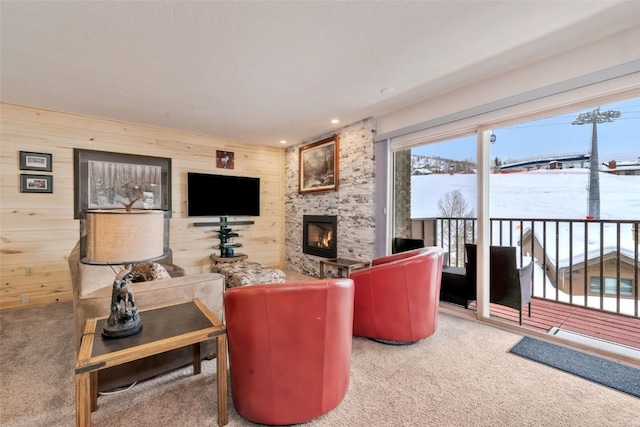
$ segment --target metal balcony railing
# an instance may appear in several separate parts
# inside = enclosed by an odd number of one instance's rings
[[[525,218],[491,218],[490,223],[491,246],[516,246],[520,266],[532,259],[535,264],[532,274],[533,297],[639,318],[640,273],[639,260],[640,244],[640,220],[580,220]],[[412,237],[424,239],[426,245],[442,246],[448,252],[450,265],[463,267],[466,261],[464,243],[476,243],[477,231],[477,218],[449,218],[440,217],[412,219]]]

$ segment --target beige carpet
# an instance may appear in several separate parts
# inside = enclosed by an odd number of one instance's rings
[[[508,353],[508,349],[521,339],[518,335],[447,314],[440,313],[438,333],[420,343],[409,346],[389,346],[354,337],[350,387],[345,399],[336,409],[304,426],[634,426],[640,425],[640,400]],[[58,303],[49,306],[0,312],[0,426],[73,426],[75,422],[72,321],[71,303]],[[216,426],[215,361],[204,361],[202,375],[192,376],[189,367],[138,384],[129,391],[98,398],[99,408],[92,416],[94,426]],[[236,414],[229,396],[230,426],[253,425]]]

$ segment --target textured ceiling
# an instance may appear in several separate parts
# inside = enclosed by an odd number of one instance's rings
[[[201,133],[257,144],[277,146],[282,138],[293,145],[367,117],[378,116],[636,25],[640,15],[640,1],[404,1],[305,1],[261,2],[245,1],[169,1],[135,2],[98,1],[36,2],[3,0],[0,4],[0,101]],[[396,89],[384,95],[380,90],[391,87]],[[332,118],[340,118],[341,124],[331,125]]]

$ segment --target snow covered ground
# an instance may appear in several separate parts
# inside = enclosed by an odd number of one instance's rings
[[[539,218],[584,219],[588,212],[588,193],[589,171],[585,169],[569,169],[565,170],[543,170],[528,172],[504,174],[491,174],[490,179],[490,216],[494,218]],[[455,190],[459,190],[468,204],[475,208],[477,193],[477,174],[434,174],[412,177],[411,201],[411,218],[424,218],[441,216],[437,207],[438,200],[446,193]],[[600,173],[601,219],[632,220],[640,219],[640,176],[624,176]]]
[[[515,218],[584,219],[588,213],[587,192],[590,171],[584,169],[550,170],[505,174],[491,174],[490,179],[490,217],[495,218]],[[461,192],[467,204],[475,209],[477,193],[477,176],[473,174],[435,174],[412,177],[412,199],[411,215],[413,219],[438,217],[442,216],[437,207],[438,200],[450,191],[457,190]],[[620,220],[640,220],[640,176],[623,176],[600,173],[601,219]],[[547,253],[560,266],[568,264],[568,230],[568,223],[560,226],[560,253],[555,254],[555,244],[548,248]],[[541,297],[544,285],[547,298],[555,300],[556,288],[547,280],[543,280],[542,268],[537,264],[534,276],[534,295]],[[584,261],[584,256],[579,250],[584,247],[583,227],[573,230],[574,263]],[[631,238],[630,225],[623,225],[621,253],[633,254],[635,244]],[[593,248],[599,254],[599,227],[594,223],[594,232],[589,232],[589,252]],[[634,301],[630,299],[621,299],[620,313],[634,314]],[[608,231],[615,233],[615,226],[605,225],[605,247],[610,246],[611,237],[615,240],[615,234],[609,235]],[[604,297],[604,309],[616,312],[616,298]],[[588,296],[587,306],[600,308],[599,296]],[[555,229],[547,229],[547,241],[555,241]],[[584,296],[573,296],[573,304],[584,305]],[[570,302],[569,294],[559,292],[559,301]],[[542,226],[535,231],[541,241]],[[531,226],[524,223],[525,232]],[[518,237],[519,230],[513,230]]]

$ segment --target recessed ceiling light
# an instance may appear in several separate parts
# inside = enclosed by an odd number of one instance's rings
[[[282,144],[286,144],[288,142],[285,140],[280,140],[281,145]]]
[[[380,90],[381,94],[388,94],[394,92],[396,90],[395,87],[391,86],[390,87],[386,87]]]
[[[331,122],[332,124],[336,124],[339,123],[339,119],[332,119]]]

